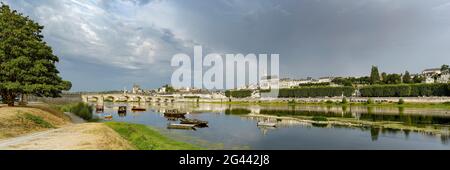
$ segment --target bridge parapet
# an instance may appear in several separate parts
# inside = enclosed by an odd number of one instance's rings
[[[176,98],[168,96],[152,96],[148,95],[128,94],[86,94],[81,96],[84,103],[85,102],[95,102],[99,103],[108,102],[143,102],[162,103],[171,103],[176,102]]]

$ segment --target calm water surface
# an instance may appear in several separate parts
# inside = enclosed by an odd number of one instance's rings
[[[450,149],[449,134],[448,130],[450,126],[450,114],[449,110],[435,109],[429,110],[397,108],[381,108],[353,107],[349,108],[343,107],[301,106],[244,106],[221,104],[139,104],[113,103],[105,103],[105,111],[96,115],[106,121],[128,122],[149,125],[158,129],[172,137],[213,149],[279,149],[286,150],[309,149]],[[439,129],[442,133],[438,135],[429,133],[420,133],[405,129],[393,129],[376,126],[369,126],[357,127],[330,125],[318,125],[302,121],[278,118],[273,116],[281,116],[285,118],[300,116],[318,116],[332,118],[344,118],[374,122],[387,122],[407,125],[411,127],[430,127]],[[167,130],[168,123],[178,123],[164,117],[163,113],[169,109],[176,109],[188,113],[187,118],[205,120],[209,122],[209,128],[198,128],[194,130]],[[124,116],[117,113],[118,106],[127,106],[128,110],[134,105],[147,108],[145,112],[133,112],[129,110]],[[277,128],[262,128],[257,126],[257,121],[273,122],[278,124]],[[105,119],[105,115],[112,115],[112,120]],[[272,116],[269,118],[264,116]]]

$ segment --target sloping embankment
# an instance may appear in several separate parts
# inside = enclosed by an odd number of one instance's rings
[[[73,124],[69,117],[60,112],[48,108],[14,107],[0,107],[0,150],[48,150],[108,150],[135,149],[131,145],[116,132],[104,124],[98,123],[91,123]]]

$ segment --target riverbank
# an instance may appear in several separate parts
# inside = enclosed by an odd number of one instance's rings
[[[22,135],[31,133],[44,131],[52,129],[60,128],[71,124],[70,118],[64,115],[64,114],[52,109],[43,107],[0,107],[0,140],[3,139],[17,137]]]
[[[190,144],[173,140],[161,134],[156,130],[150,127],[144,125],[136,124],[125,123],[113,122],[104,123],[118,133],[125,139],[129,141],[136,149],[141,150],[198,150],[202,148]]]
[[[252,119],[269,122],[278,122],[279,126],[283,126],[283,122],[288,122],[288,124],[292,124],[292,121],[294,121],[304,125],[309,126],[321,127],[326,128],[332,126],[337,126],[358,128],[369,129],[374,129],[396,131],[402,131],[406,133],[415,132],[430,135],[439,136],[447,139],[450,135],[449,129],[450,125],[428,124],[430,125],[409,125],[402,122],[390,121],[374,121],[364,120],[347,117],[336,117],[314,116],[286,115],[287,116],[270,115],[254,114],[250,114],[244,116]]]
[[[316,102],[305,102],[293,100],[288,100],[266,101],[247,101],[243,100],[237,101],[227,101],[223,102],[213,101],[201,101],[196,103],[226,104],[239,105],[248,105],[271,106],[287,106],[285,105],[292,106],[357,106],[380,107],[398,107],[421,108],[431,108],[450,109],[450,102],[432,103],[420,103],[416,102],[414,103],[406,102],[399,104],[399,102],[383,102],[374,100],[373,103],[365,102],[350,102],[342,103],[342,99],[340,100],[323,100]]]
[[[50,108],[50,106],[45,104],[40,104],[27,107],[0,107],[0,150],[136,150],[192,150],[201,148],[185,143],[180,142],[167,138],[151,128],[144,125],[111,122],[105,123],[86,123],[79,118],[73,120],[76,115],[72,114],[65,114],[61,111]]]

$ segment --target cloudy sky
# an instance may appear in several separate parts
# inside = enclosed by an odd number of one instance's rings
[[[257,0],[32,0],[0,0],[45,26],[45,39],[52,47],[61,60],[58,66],[64,79],[72,81],[74,91],[90,91],[129,88],[135,82],[146,88],[154,88],[170,82],[171,75],[174,69],[170,65],[171,57],[178,53],[193,53],[193,45],[200,45],[208,51],[219,53],[257,53],[280,54],[280,72],[282,76],[295,78],[329,76],[358,76],[368,74],[372,65],[378,65],[382,72],[419,72],[424,69],[450,63],[450,0]]]

